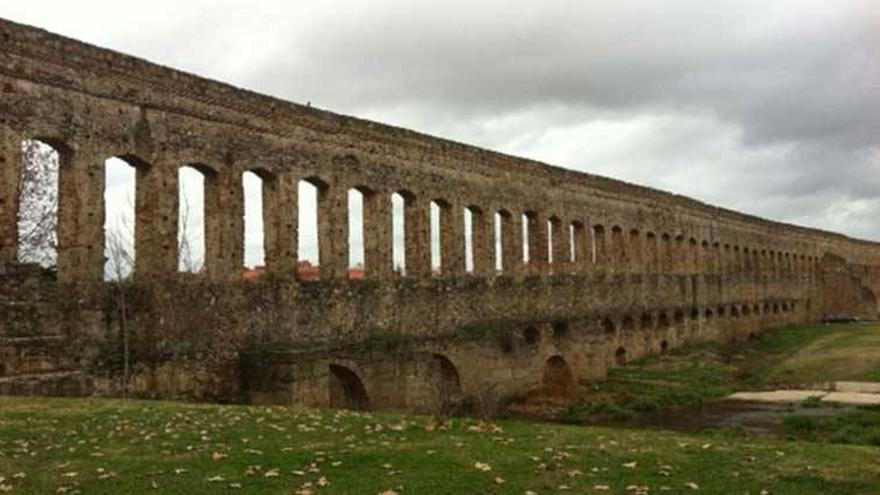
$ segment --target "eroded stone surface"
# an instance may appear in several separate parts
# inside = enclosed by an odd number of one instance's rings
[[[880,246],[837,234],[764,220],[665,192],[551,166],[255,94],[0,19],[0,376],[32,383],[34,373],[83,373],[91,380],[81,393],[120,392],[122,334],[131,338],[134,395],[271,402],[366,404],[373,408],[422,410],[447,407],[450,400],[472,403],[529,392],[570,374],[574,382],[602,376],[607,368],[692,342],[746,340],[773,326],[814,321],[826,313],[876,316],[880,271]],[[38,138],[56,149],[61,157],[57,282],[15,262],[20,142]],[[120,156],[137,168],[135,280],[121,287],[103,284],[104,161]],[[178,170],[191,165],[205,174],[206,271],[199,275],[177,274]],[[266,274],[253,282],[243,282],[243,198],[241,176],[251,170],[263,178]],[[305,280],[297,272],[297,184],[303,179],[318,187],[319,270]],[[365,266],[362,279],[349,280],[347,194],[352,187],[364,193]],[[396,273],[392,266],[391,193],[404,197],[406,274]],[[428,209],[432,201],[441,211],[441,267],[432,271]],[[466,273],[463,210],[472,214],[473,272]]]

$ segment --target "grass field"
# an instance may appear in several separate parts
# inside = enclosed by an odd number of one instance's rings
[[[431,418],[372,413],[139,401],[0,397],[0,493],[67,494],[209,493],[358,494],[486,494],[605,493],[630,494],[683,493],[732,494],[880,494],[880,448],[832,442],[872,443],[873,433],[880,435],[880,411],[857,411],[848,419],[827,418],[817,421],[798,417],[797,407],[783,424],[789,436],[803,441],[746,438],[729,432],[686,434],[653,429],[645,430],[503,420],[493,424],[457,418],[438,425]],[[565,410],[572,415],[618,412],[626,414],[659,408],[685,408],[718,398],[735,389],[796,385],[816,381],[875,378],[880,329],[876,324],[777,329],[733,354],[722,346],[705,346],[681,350],[612,371],[609,380],[595,385],[582,405]]]
[[[741,345],[711,344],[679,349],[664,355],[650,357],[610,371],[606,380],[595,383],[578,404],[563,410],[561,420],[581,421],[593,418],[612,418],[624,420],[638,413],[678,407],[684,408],[697,407],[708,401],[719,400],[735,391],[780,388],[810,388],[820,383],[836,381],[880,381],[880,324],[843,324],[779,328],[766,333],[756,340]]]
[[[393,493],[407,494],[532,493],[688,493],[855,494],[880,494],[880,450],[868,447],[748,440],[716,436],[503,421],[495,425],[457,419],[440,426],[420,417],[261,407],[201,405],[158,402],[79,399],[0,398],[0,491],[41,494],[58,493],[220,493],[240,491],[248,493]]]

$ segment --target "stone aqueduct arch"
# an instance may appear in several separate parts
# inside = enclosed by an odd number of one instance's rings
[[[567,369],[574,380],[601,375],[606,364],[615,365],[675,346],[686,340],[716,338],[814,318],[836,309],[877,315],[876,291],[880,289],[880,245],[823,231],[768,221],[660,191],[546,165],[259,95],[0,19],[0,264],[16,260],[16,224],[21,141],[40,138],[60,153],[57,286],[40,290],[73,292],[100,285],[103,262],[103,164],[106,157],[121,156],[137,168],[135,281],[147,292],[160,281],[164,291],[185,293],[177,278],[178,168],[191,165],[205,175],[205,278],[225,308],[225,320],[239,321],[252,292],[276,290],[272,303],[260,308],[289,344],[323,345],[315,365],[279,360],[290,370],[260,376],[283,376],[291,399],[360,408],[377,403],[370,379],[334,362],[334,349],[362,346],[379,330],[412,338],[419,353],[446,355],[442,350],[455,345],[455,366],[448,358],[436,359],[442,387],[474,394],[475,376],[484,376],[508,393],[519,393],[524,383],[546,383],[556,387]],[[265,270],[280,281],[297,266],[297,186],[303,180],[316,185],[320,271],[317,280],[293,280],[280,289],[243,284],[243,172],[254,171],[263,181]],[[351,188],[362,192],[365,280],[348,280],[348,195]],[[391,194],[404,196],[405,276],[393,270]],[[440,207],[440,270],[431,271],[430,203]],[[387,352],[364,353],[359,365],[369,370],[388,364]],[[140,322],[162,326],[158,308],[145,307]],[[466,265],[464,211],[470,214],[469,242],[472,270]],[[855,294],[860,304],[845,307],[828,293]],[[414,379],[393,368],[384,375],[408,387]],[[9,287],[17,288],[14,268],[5,268]],[[330,390],[314,392],[309,383],[329,383]],[[32,296],[23,291],[11,294],[27,304]],[[314,379],[319,368],[329,381]],[[100,317],[90,330],[100,333]],[[101,312],[96,304],[81,311]]]

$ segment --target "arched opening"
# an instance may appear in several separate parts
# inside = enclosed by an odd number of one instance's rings
[[[392,259],[394,271],[401,275],[405,275],[407,266],[406,253],[406,233],[405,216],[407,205],[407,194],[404,192],[396,192],[391,195],[392,217]]]
[[[242,182],[244,202],[244,266],[251,268],[265,265],[265,259],[264,225],[263,218],[263,197],[264,179],[254,171],[247,171],[242,174]]]
[[[622,321],[621,328],[624,331],[634,330],[634,323],[633,318],[629,316],[625,316]]]
[[[178,271],[189,273],[200,273],[204,270],[207,248],[205,221],[205,193],[206,183],[215,178],[214,172],[209,168],[194,164],[178,168]]]
[[[569,367],[565,361],[561,356],[556,355],[548,359],[544,367],[543,388],[546,394],[557,397],[569,397],[574,391],[575,385],[573,375]]]
[[[627,354],[627,350],[623,347],[619,347],[615,352],[615,363],[619,366],[623,366],[627,364],[628,359]]]
[[[780,309],[780,307],[778,303],[774,303],[772,307],[772,310],[773,314],[778,314]]]
[[[16,253],[18,261],[24,263],[35,263],[45,267],[57,266],[59,177],[62,169],[66,167],[70,154],[67,148],[50,140],[29,139],[21,142],[21,166],[19,180],[18,203],[16,223]]]
[[[738,318],[740,314],[739,311],[738,307],[734,305],[735,306],[731,306],[730,313],[731,318]]]
[[[444,238],[449,235],[447,223],[451,221],[451,208],[449,204],[442,200],[432,200],[429,205],[430,237],[430,248],[431,268],[432,274],[436,275],[441,273],[444,265],[448,265],[453,254],[443,248],[447,246],[448,240]]]
[[[350,188],[347,193],[348,223],[348,266],[347,275],[349,279],[362,279],[365,275],[365,229],[364,223],[365,189],[359,188]],[[371,267],[372,270],[378,267]]]
[[[653,316],[649,313],[642,313],[640,320],[640,328],[646,330],[653,328]]]
[[[136,259],[135,246],[136,218],[137,168],[146,169],[145,164],[136,158],[127,156],[125,157],[112,157],[106,160],[104,169],[105,177],[104,202],[105,207],[104,240],[104,255],[105,259],[104,280],[123,280],[131,276],[135,268]]]
[[[546,223],[547,239],[547,257],[548,263],[555,264],[559,264],[565,261],[565,257],[563,248],[564,244],[564,240],[561,220],[555,216],[551,216]]]
[[[717,313],[719,318],[725,318],[726,316],[726,311],[724,307],[723,306],[719,306],[717,309]]]
[[[678,309],[674,311],[674,318],[675,324],[679,325],[683,323],[684,321],[684,312],[680,309]]]
[[[539,247],[537,240],[539,233],[538,218],[536,213],[531,211],[526,211],[521,215],[522,229],[522,260],[524,264],[531,265],[535,265],[540,258]]]
[[[456,367],[447,357],[439,354],[432,354],[433,362],[437,379],[436,384],[438,405],[442,414],[447,415],[455,413],[461,401],[463,395],[460,381],[460,377]]]
[[[310,178],[299,181],[297,187],[297,210],[298,214],[297,245],[298,273],[302,279],[313,279],[319,277],[318,267],[321,261],[320,254],[322,247],[320,242],[319,223],[319,204],[328,185],[317,179]]]
[[[475,229],[474,224],[475,220],[481,224],[481,214],[479,209],[471,206],[463,208],[462,217],[464,228],[464,257],[465,273],[474,273],[474,257],[475,253],[474,246],[474,237]],[[480,248],[485,250],[486,246],[481,243]]]
[[[743,305],[742,310],[742,314],[744,317],[748,317],[751,316],[751,307],[748,305]]]
[[[332,364],[329,367],[330,371],[329,376],[329,404],[331,408],[336,408],[358,410],[369,410],[369,398],[362,382],[355,372],[346,367]]]
[[[761,306],[758,304],[754,304],[753,308],[753,312],[756,316],[761,314]]]
[[[706,309],[704,313],[704,319],[707,321],[709,321],[713,319],[714,318],[714,314],[712,310],[710,309]]]
[[[613,321],[609,318],[604,318],[601,323],[603,331],[606,336],[612,337],[616,335],[616,327]]]
[[[494,264],[495,270],[500,272],[509,270],[513,268],[515,249],[513,245],[513,233],[510,220],[512,216],[509,211],[501,209],[495,212],[493,219],[493,228],[494,240],[493,238]]]
[[[663,354],[667,353],[669,349],[669,345],[667,341],[663,340],[660,344],[660,353]]]
[[[658,317],[658,328],[665,329],[670,327],[670,321],[668,316],[665,312],[661,312]]]
[[[561,321],[557,321],[550,324],[553,337],[557,339],[561,339],[566,338],[569,334],[569,326],[567,322]]]
[[[537,345],[540,340],[540,332],[535,326],[530,326],[524,330],[523,335],[524,340],[527,344],[532,345]]]

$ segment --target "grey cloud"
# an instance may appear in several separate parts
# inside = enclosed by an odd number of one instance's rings
[[[880,239],[875,219],[880,214],[880,118],[880,13],[872,0],[817,1],[698,0],[612,2],[547,0],[541,2],[459,1],[279,2],[187,2],[186,7],[160,1],[125,15],[119,7],[98,11],[98,2],[78,4],[62,17],[33,7],[19,13],[37,25],[45,17],[49,27],[240,85],[340,112],[351,113],[561,165],[667,189],[771,218],[837,229],[853,235]],[[125,31],[123,15],[134,16],[138,30]],[[175,15],[148,14],[164,7]]]

